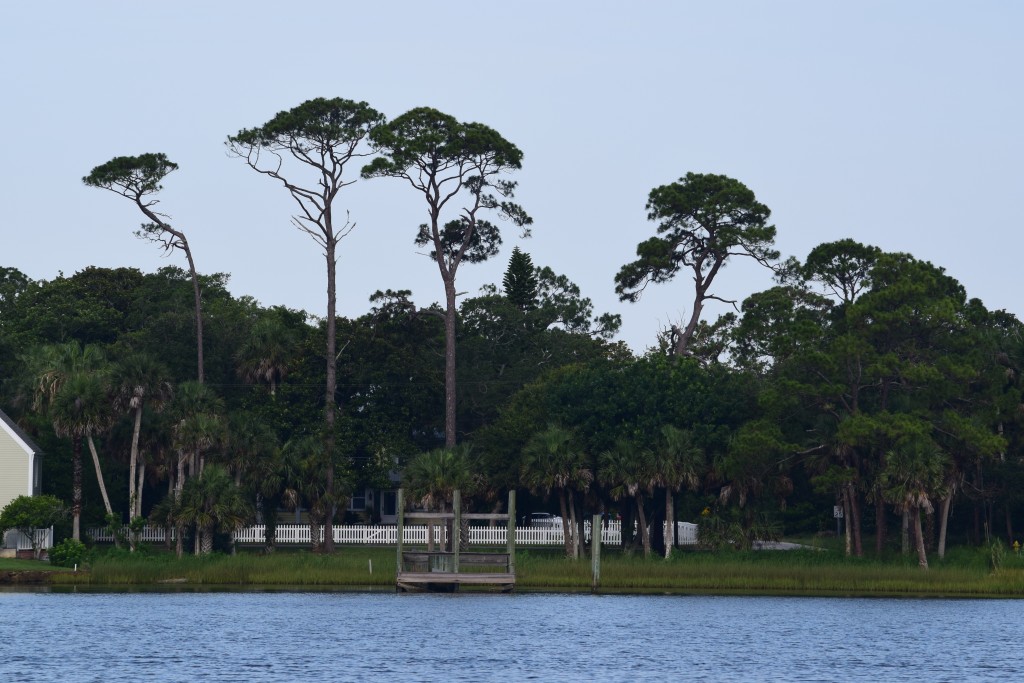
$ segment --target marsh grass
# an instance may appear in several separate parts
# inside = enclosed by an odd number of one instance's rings
[[[609,552],[602,557],[601,590],[633,592],[663,591],[677,592],[811,595],[903,595],[1024,597],[1024,563],[1018,558],[1006,562],[998,574],[991,571],[983,553],[967,549],[948,557],[943,563],[935,562],[927,572],[901,556],[879,560],[847,557],[823,551],[767,551],[714,553],[678,552],[671,561]],[[576,563],[562,558],[526,556],[517,561],[518,585],[524,588],[554,588],[587,589],[591,582],[589,561]]]
[[[187,556],[179,560],[173,555],[164,553],[133,556],[125,552],[98,556],[92,561],[87,575],[55,577],[55,583],[85,583],[95,585],[124,585],[178,583],[209,585],[367,586],[394,585],[395,569],[394,553],[381,549],[353,548],[343,550],[331,556],[323,556],[305,552],[279,552],[268,555],[243,552],[233,556],[216,554],[204,557]]]
[[[985,549],[960,548],[952,551],[943,562],[933,561],[930,571],[923,571],[909,558],[898,555],[881,558],[848,558],[835,552],[815,550],[733,552],[714,553],[691,551],[677,552],[670,561],[604,549],[602,557],[601,592],[643,592],[799,595],[995,597],[1024,597],[1024,558],[1009,554],[997,573],[992,570]],[[96,556],[87,573],[54,575],[53,582],[101,585],[158,585],[162,583],[185,583],[190,585],[331,587],[394,586],[395,556],[390,548],[342,548],[334,556],[321,556],[302,551],[278,552],[270,555],[242,552],[235,556],[223,555],[177,559],[169,554],[132,555],[124,552]],[[591,559],[567,560],[559,552],[529,549],[516,553],[517,587],[524,590],[589,590],[591,585]]]

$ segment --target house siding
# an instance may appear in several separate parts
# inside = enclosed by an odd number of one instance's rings
[[[0,510],[13,499],[22,495],[39,495],[40,489],[41,453],[38,446],[0,409]]]
[[[33,463],[21,444],[14,439],[7,431],[0,425],[0,510],[19,495],[31,495],[33,491],[31,474]]]

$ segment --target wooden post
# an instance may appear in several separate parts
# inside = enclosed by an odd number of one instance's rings
[[[602,528],[601,527],[601,514],[594,514],[592,520],[591,532],[592,536],[592,592],[596,592],[600,584],[600,561],[601,539]]]
[[[507,571],[511,574],[515,573],[516,507],[516,494],[514,489],[509,491],[508,506],[507,537],[508,566]]]
[[[403,489],[399,488],[397,492],[396,507],[397,505],[396,554],[396,575],[401,573],[403,566],[403,546],[404,524],[404,512]]]
[[[459,572],[459,557],[461,542],[461,494],[459,490],[453,491],[453,501],[454,515],[452,535],[453,566],[452,570],[455,574]]]

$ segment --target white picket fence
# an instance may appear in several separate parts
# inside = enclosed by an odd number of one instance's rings
[[[393,525],[337,525],[333,527],[334,542],[343,545],[395,545],[397,540],[397,527]],[[555,546],[564,545],[564,535],[561,526],[551,528],[515,527],[515,541],[517,546]],[[275,533],[275,543],[282,544],[311,544],[311,530],[310,525],[278,524]],[[470,527],[470,544],[499,546],[507,544],[507,528],[498,526],[490,527],[475,527]],[[244,544],[263,544],[266,531],[265,525],[254,525],[240,529],[233,533],[234,542]],[[403,530],[403,542],[410,544],[423,544],[427,542],[427,525],[406,525]],[[603,544],[616,545],[621,543],[621,527],[619,521],[613,521],[601,526],[601,539]],[[682,545],[692,545],[697,543],[696,524],[678,522],[677,527],[677,544]],[[148,526],[142,531],[141,541],[151,543],[162,543],[166,541],[165,528]],[[86,531],[94,540],[100,542],[113,542],[113,535],[109,530],[93,528]],[[445,528],[439,525],[434,528],[434,539],[444,538]],[[584,534],[590,538],[590,523],[586,522]],[[125,526],[122,531],[126,538],[129,530]],[[323,540],[323,527],[319,532]],[[175,539],[171,529],[171,541]]]
[[[16,530],[9,530],[6,535],[0,534],[0,547],[9,548],[14,548],[19,551],[32,550],[32,543],[28,536]],[[34,533],[36,542],[41,549],[50,549],[53,545],[53,527],[46,529],[37,529]]]

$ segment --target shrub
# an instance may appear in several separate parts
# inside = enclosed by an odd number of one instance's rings
[[[82,564],[87,550],[84,544],[72,538],[67,538],[53,546],[49,552],[50,563],[55,566],[64,567],[71,567]]]

